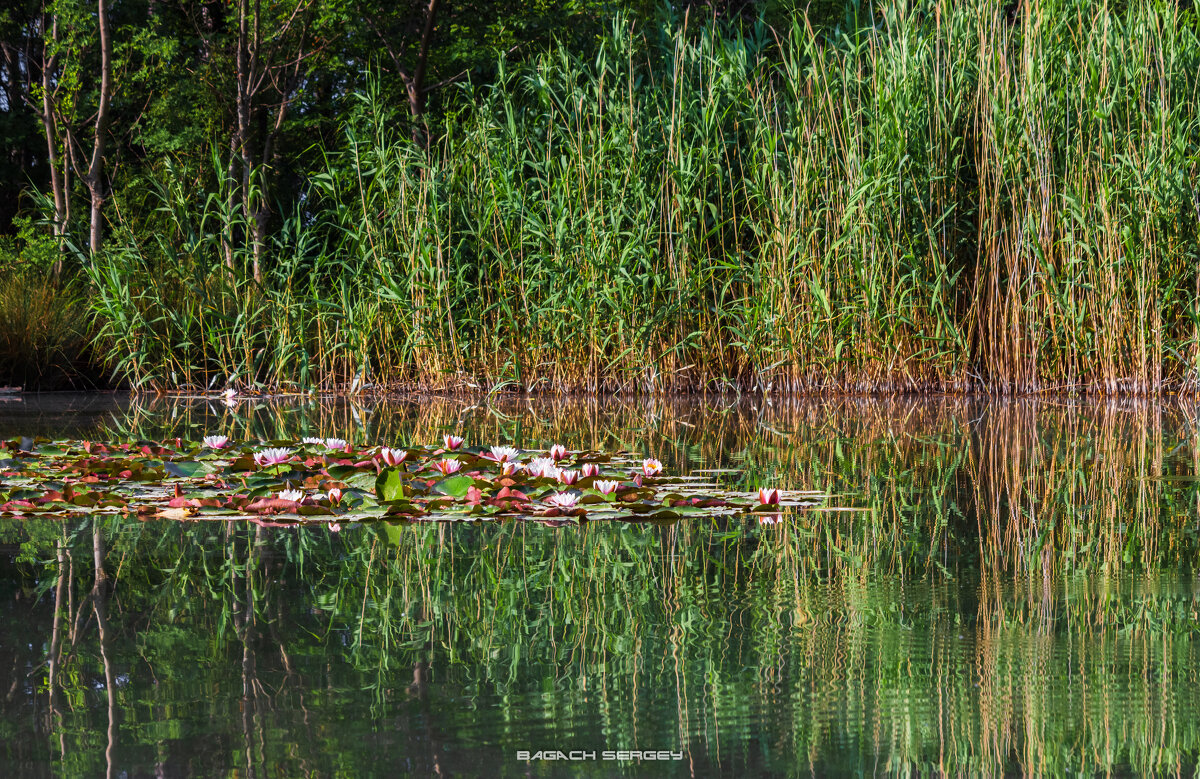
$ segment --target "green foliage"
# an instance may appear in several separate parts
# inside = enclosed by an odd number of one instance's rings
[[[0,236],[0,275],[23,275],[48,277],[63,258],[63,251],[59,242],[47,234],[41,225],[32,218],[27,216],[14,218],[13,225],[16,229],[15,236]]]

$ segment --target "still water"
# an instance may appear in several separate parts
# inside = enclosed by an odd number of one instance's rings
[[[518,522],[404,525],[398,537],[369,524],[299,529],[134,519],[0,520],[0,776],[713,776],[1194,774],[1200,752],[1200,589],[1192,574],[1200,525],[1200,434],[1192,405],[1080,401],[867,400],[746,402],[550,401],[218,404],[69,397],[0,403],[0,437],[159,438],[223,433],[241,440],[335,435],[363,443],[431,442],[452,431],[475,443],[632,449],[685,474],[717,469],[728,486],[824,490],[833,504],[867,511],[795,514],[770,527],[746,517],[550,528]],[[635,749],[665,760],[604,760]]]

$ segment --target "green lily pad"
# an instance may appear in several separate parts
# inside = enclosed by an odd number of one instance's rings
[[[164,470],[174,475],[186,478],[192,478],[213,473],[217,470],[207,463],[191,461],[177,462],[168,461],[163,464]]]
[[[438,493],[456,498],[461,498],[466,496],[468,489],[475,484],[475,480],[471,477],[466,475],[458,475],[449,477],[438,482],[433,485],[432,489]]]

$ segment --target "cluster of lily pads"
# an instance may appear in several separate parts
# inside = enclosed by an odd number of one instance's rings
[[[100,443],[85,441],[11,440],[0,445],[0,516],[68,516],[90,511],[187,519],[246,519],[276,525],[324,520],[335,531],[343,521],[382,519],[422,521],[514,517],[558,524],[597,519],[673,520],[689,515],[756,514],[764,525],[780,521],[782,506],[812,506],[817,493],[792,493],[785,497],[777,488],[761,488],[756,496],[722,490],[704,477],[667,476],[660,460],[639,458],[627,452],[571,451],[557,444],[544,451],[520,450],[510,446],[468,447],[461,436],[445,435],[441,447],[399,447],[357,446],[339,438],[306,438],[298,442],[279,441],[237,445],[226,436],[209,436],[200,441]]]

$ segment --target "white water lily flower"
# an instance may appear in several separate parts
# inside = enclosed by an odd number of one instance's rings
[[[306,437],[302,439],[302,443],[308,445],[324,445],[324,440],[320,438],[314,437]]]
[[[764,487],[759,489],[758,494],[758,500],[761,505],[778,505],[780,502],[780,493],[778,489],[774,488],[768,488]]]
[[[763,525],[773,525],[781,522],[783,518],[781,514],[773,514],[771,515],[763,515],[759,516],[759,522]]]
[[[322,442],[328,449],[339,450],[343,449],[349,444],[346,440],[338,438],[327,438]]]
[[[568,456],[568,452],[564,445],[558,444],[554,444],[549,451],[550,456],[554,461],[558,461],[564,459]]]
[[[527,469],[530,474],[535,477],[555,476],[557,469],[552,459],[546,458],[535,458],[528,464]]]
[[[285,462],[292,456],[292,450],[284,448],[269,448],[254,455],[255,462],[261,467],[265,467]]]
[[[579,496],[573,493],[562,492],[552,495],[545,499],[545,502],[550,504],[557,508],[566,509],[572,508],[578,503]]]
[[[230,440],[227,436],[219,435],[215,435],[213,436],[207,436],[203,438],[202,442],[205,447],[217,450],[226,448],[230,445]]]
[[[444,447],[449,450],[456,450],[462,445],[464,441],[463,437],[449,434],[443,436]]]
[[[399,464],[407,458],[408,454],[407,450],[385,448],[381,449],[378,456],[389,466],[394,466]]]
[[[583,477],[595,476],[599,475],[600,469],[598,464],[594,463],[586,463],[581,466],[581,473]]]
[[[526,467],[521,463],[509,460],[501,463],[501,474],[504,476],[510,476],[524,469]]]
[[[580,475],[578,471],[559,469],[557,476],[560,482],[566,485],[574,485],[578,480]]]
[[[502,463],[515,460],[519,454],[516,448],[504,446],[492,446],[490,449],[490,458]]]
[[[654,476],[661,472],[663,467],[662,463],[656,459],[644,459],[642,465],[642,469],[645,476]]]
[[[597,480],[593,486],[603,494],[607,495],[615,492],[620,485],[620,482],[615,480]]]
[[[305,498],[305,494],[302,490],[286,489],[277,494],[278,499],[286,501],[302,502]]]
[[[454,458],[447,458],[436,463],[432,466],[438,471],[447,476],[461,470],[462,464],[460,461]]]

